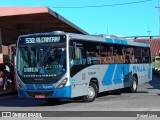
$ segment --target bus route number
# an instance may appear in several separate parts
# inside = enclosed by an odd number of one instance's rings
[[[35,43],[35,38],[26,38],[26,43]]]

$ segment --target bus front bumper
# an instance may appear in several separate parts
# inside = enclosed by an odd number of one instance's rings
[[[38,99],[49,98],[71,98],[71,86],[65,86],[67,87],[51,90],[36,90],[22,89],[18,88],[18,94],[19,98],[34,98]]]

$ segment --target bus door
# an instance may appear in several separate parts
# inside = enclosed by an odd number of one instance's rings
[[[73,43],[74,47],[74,60],[75,64],[80,65],[84,64],[83,63],[83,56],[82,58],[83,54],[83,50],[82,43],[77,43],[75,42]]]
[[[87,94],[87,85],[85,84],[87,79],[87,74],[85,70],[86,65],[85,61],[86,62],[84,58],[83,45],[82,43],[75,42],[71,42],[70,45],[70,67],[71,67],[70,69],[71,83],[73,87],[72,88],[72,95],[73,97],[85,95]]]

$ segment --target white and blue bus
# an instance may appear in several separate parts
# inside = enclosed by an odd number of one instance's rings
[[[17,50],[16,77],[18,85],[18,94],[20,98],[30,98],[43,99],[49,102],[64,98],[73,98],[80,97],[83,101],[88,102],[94,101],[98,93],[119,89],[123,88],[129,92],[136,92],[138,85],[143,83],[148,82],[152,79],[152,69],[150,51],[150,45],[148,44],[140,43],[129,41],[123,38],[112,37],[108,36],[101,36],[85,35],[55,31],[56,32],[42,33],[32,34],[20,36],[17,43]]]

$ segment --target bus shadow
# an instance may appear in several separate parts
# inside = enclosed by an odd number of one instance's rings
[[[152,79],[153,80],[149,82],[150,87],[146,88],[148,89],[153,90],[160,90],[160,78],[159,78],[155,76],[153,76]],[[158,93],[157,94],[159,97],[160,95],[159,93]]]
[[[82,103],[82,100],[76,99],[63,99],[57,102],[51,102],[49,103],[44,100],[27,99],[19,99],[16,95],[13,100],[10,99],[1,101],[0,103],[0,107],[35,107],[50,106],[58,106],[66,104],[75,103]]]
[[[132,94],[134,93],[126,92],[126,91],[122,89],[117,89],[119,90],[115,90],[107,92],[103,92],[98,95],[98,97],[103,97],[113,95],[111,96],[116,96],[124,94]],[[140,94],[147,93],[149,92],[145,91],[140,90],[142,91],[139,90],[135,93],[138,94],[136,93]]]
[[[147,88],[148,89],[159,89],[160,91],[160,78],[158,78],[154,76],[153,75],[152,81],[149,82],[149,83],[151,87]]]
[[[122,93],[122,91],[120,90],[112,90],[114,91],[110,91],[99,93],[97,97],[98,97],[98,98],[107,96],[112,95],[116,95],[114,96],[119,95],[123,94]]]

